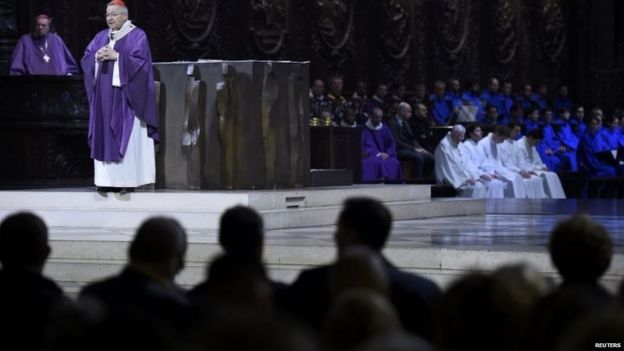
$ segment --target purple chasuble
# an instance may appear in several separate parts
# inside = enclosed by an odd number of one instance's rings
[[[391,131],[387,126],[383,125],[382,129],[376,130],[372,130],[367,127],[363,127],[361,137],[363,157],[362,162],[362,182],[374,182],[384,180],[400,180],[402,176],[400,163],[396,157],[396,145]],[[381,152],[389,153],[389,158],[384,160],[376,155]]]
[[[23,35],[18,42],[11,57],[9,75],[58,75],[79,74],[78,67],[71,53],[59,36],[53,33],[49,33],[39,38],[34,37],[30,34]]]
[[[119,72],[121,87],[112,87],[114,61],[104,61],[99,63],[97,77],[95,75],[95,55],[98,50],[109,44],[109,29],[104,30],[97,34],[85,50],[85,54],[81,62],[84,73],[85,85],[90,107],[90,119],[88,135],[88,143],[91,149],[91,157],[100,161],[121,161],[124,157],[132,130],[135,116],[145,123],[148,129],[148,136],[156,142],[159,142],[158,125],[158,118],[156,108],[151,52],[146,34],[140,28],[136,27],[115,43],[114,50],[119,53]]]

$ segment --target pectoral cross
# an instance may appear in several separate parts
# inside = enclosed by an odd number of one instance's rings
[[[44,60],[47,64],[50,60],[50,58],[46,53],[43,57]]]

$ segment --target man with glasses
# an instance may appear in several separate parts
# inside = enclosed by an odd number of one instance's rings
[[[106,19],[109,29],[99,32],[87,47],[82,62],[90,108],[90,119],[88,141],[95,166],[95,177],[94,181],[98,191],[106,192],[111,191],[120,192],[131,191],[137,187],[155,182],[154,143],[159,141],[158,122],[155,99],[151,52],[145,32],[131,23],[126,5],[120,0],[115,0],[108,3],[106,10]]]

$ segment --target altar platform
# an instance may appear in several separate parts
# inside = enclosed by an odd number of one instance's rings
[[[585,212],[607,227],[612,235],[615,246],[613,263],[601,282],[613,292],[624,277],[624,204],[623,200],[494,200],[430,199],[430,187],[423,185],[380,185],[277,191],[233,191],[229,192],[177,191],[164,191],[101,195],[90,189],[15,191],[0,191],[0,218],[19,209],[29,209],[41,215],[50,226],[50,238],[53,251],[45,272],[60,283],[69,294],[74,294],[86,283],[118,272],[126,261],[126,249],[133,236],[136,226],[142,219],[152,215],[168,215],[178,218],[188,230],[189,246],[184,270],[178,277],[178,282],[188,288],[203,280],[207,263],[220,252],[216,237],[218,216],[223,209],[236,204],[249,205],[259,209],[267,224],[264,258],[272,278],[286,282],[292,281],[301,270],[331,262],[336,254],[333,238],[334,224],[342,201],[347,196],[364,195],[377,197],[390,207],[396,219],[384,254],[399,268],[429,276],[445,288],[453,280],[471,270],[490,272],[504,264],[524,262],[556,280],[557,274],[548,257],[547,246],[549,232],[556,222],[576,212]]]

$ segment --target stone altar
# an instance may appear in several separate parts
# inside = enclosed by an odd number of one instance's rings
[[[310,153],[308,110],[309,63],[284,61],[210,61],[159,63],[154,64],[161,125],[161,143],[157,157],[157,187],[180,189],[254,189],[297,188],[309,185]]]

